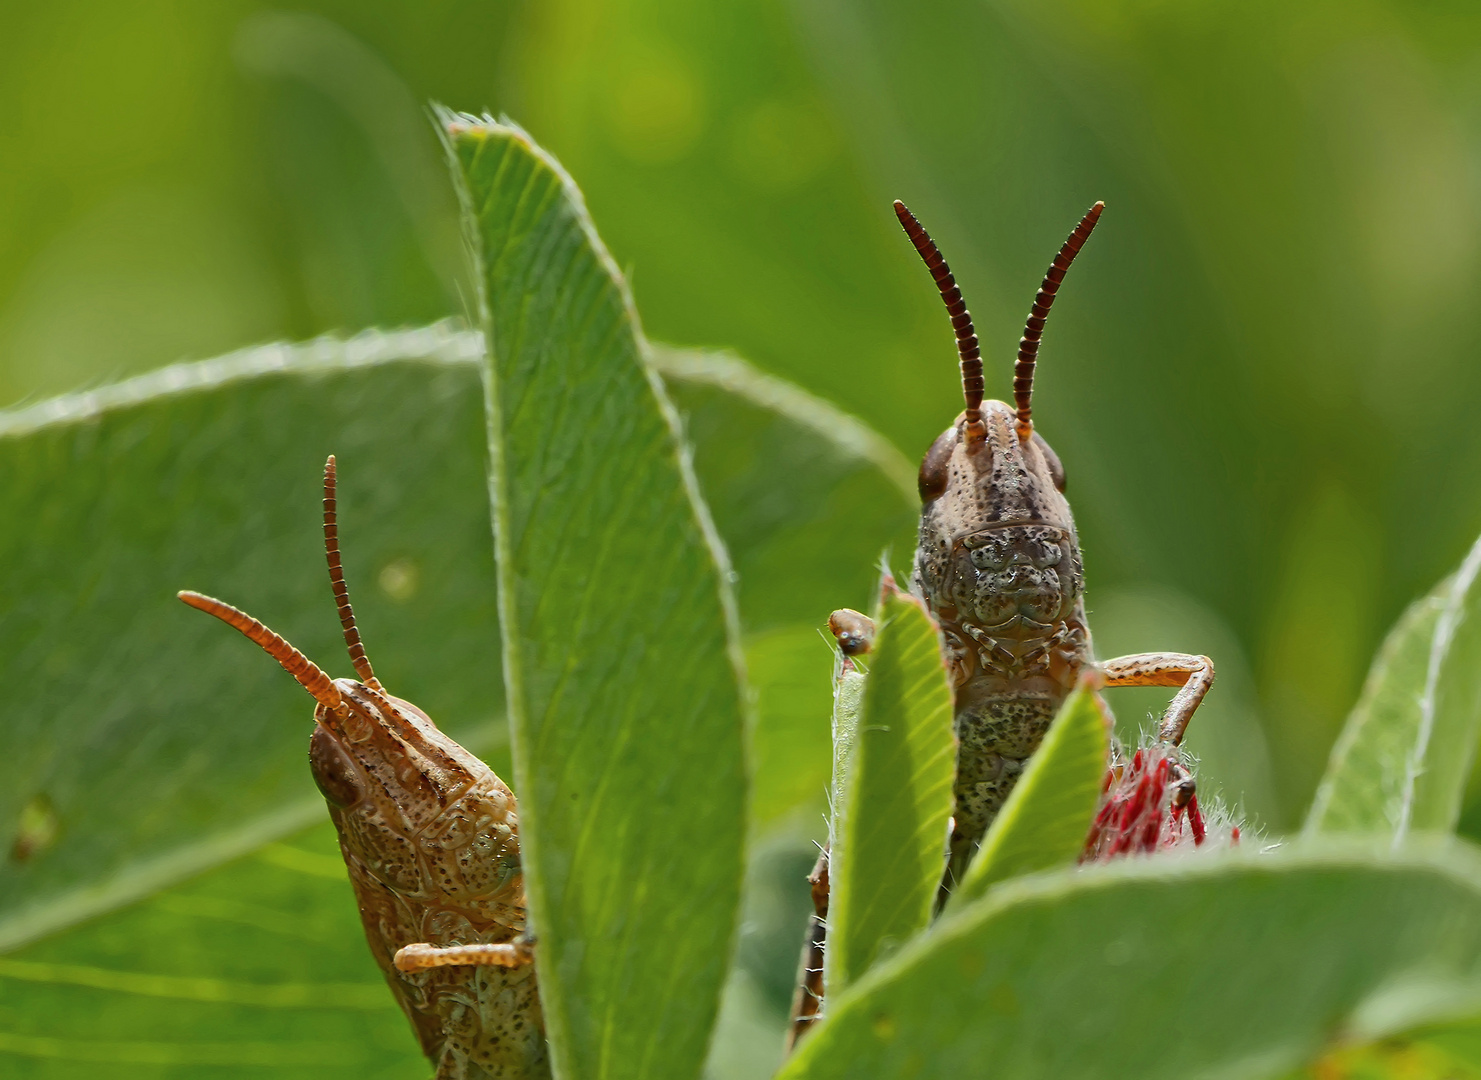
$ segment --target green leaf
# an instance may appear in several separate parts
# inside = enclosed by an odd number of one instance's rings
[[[913,467],[893,445],[856,418],[730,354],[654,348],[654,363],[682,416],[705,498],[734,561],[742,620],[748,634],[782,627],[823,629],[830,612],[845,605],[864,609],[875,601],[880,550],[914,551],[919,509]]]
[[[479,749],[492,746],[501,705],[470,678],[494,649],[494,577],[483,491],[480,394],[466,339],[442,326],[424,330],[260,349],[214,361],[168,368],[147,377],[0,416],[0,679],[6,688],[4,760],[0,760],[0,846],[11,855],[0,872],[0,951],[149,893],[320,819],[324,809],[304,764],[313,703],[259,650],[177,602],[175,591],[190,586],[236,602],[264,620],[333,672],[348,670],[321,550],[320,474],[327,453],[339,454],[344,558],[368,649],[387,685]]]
[[[830,840],[836,842],[842,825],[842,812],[850,782],[851,769],[855,760],[854,749],[860,727],[865,687],[867,683],[867,675],[856,658],[853,670],[840,670],[836,676],[833,689],[833,704],[831,716],[832,763],[829,796],[830,805],[838,810],[830,824]]]
[[[968,902],[983,896],[992,885],[1010,878],[1073,863],[1083,850],[1107,767],[1110,721],[1097,694],[1083,685],[1070,694],[993,823],[964,877],[951,896],[948,911],[955,912]]]
[[[1307,832],[1334,832],[1393,831],[1399,820],[1408,760],[1419,724],[1422,689],[1437,626],[1447,600],[1443,590],[1422,598],[1408,608],[1390,632],[1376,655],[1361,695],[1332,750],[1330,763],[1317,791],[1305,825]]]
[[[879,521],[887,528],[913,530],[919,510],[915,466],[882,435],[831,403],[763,371],[730,353],[655,347],[653,365],[669,385],[676,402],[687,415],[687,434],[692,441],[697,462],[703,461],[707,496],[719,522],[735,509],[746,509],[745,531],[734,538],[744,541],[755,531],[797,530],[827,511],[847,510],[846,521],[857,529]],[[867,538],[840,532],[824,554],[831,561],[858,551],[872,574],[879,547]],[[834,489],[845,479],[861,473],[875,481],[869,492],[870,499],[840,507]],[[741,547],[751,551],[758,545],[742,542]]]
[[[1434,1077],[1449,1080],[1481,1080],[1481,1022],[1473,1015],[1462,1020],[1427,1024],[1415,1030],[1389,1035],[1373,1042],[1339,1043],[1309,1065],[1289,1073],[1283,1080],[1429,1080]]]
[[[1336,744],[1304,829],[1309,833],[1346,831],[1383,833],[1400,840],[1409,830],[1453,830],[1459,817],[1481,722],[1481,550],[1479,539],[1458,571],[1406,611],[1379,651],[1360,699]]]
[[[557,1074],[572,1077],[691,1077],[701,1068],[734,935],[742,870],[745,786],[738,632],[723,559],[678,436],[676,415],[650,368],[625,285],[587,217],[580,194],[558,164],[511,125],[443,114],[477,270],[490,354],[486,382],[500,607],[528,897],[552,1058]]]
[[[1373,845],[1236,852],[1183,859],[1149,859],[1017,879],[946,919],[830,1003],[830,1016],[779,1073],[784,1080],[983,1075],[1010,1080],[1057,1077],[1175,1080],[1189,1076],[1264,1077],[1312,1059],[1335,1029],[1360,1038],[1422,1021],[1481,994],[1481,863],[1474,849],[1453,842],[1383,854]]]
[[[702,490],[734,562],[750,679],[756,693],[756,720],[751,732],[753,771],[752,824],[767,830],[792,822],[812,832],[823,819],[831,756],[828,722],[832,640],[824,628],[829,611],[845,606],[867,609],[875,595],[880,550],[911,551],[918,510],[913,467],[887,440],[839,409],[728,354],[654,348],[654,362],[684,420]]]
[[[1473,1013],[1470,1017],[1427,1025],[1406,1034],[1403,1039],[1390,1041],[1409,1044],[1425,1055],[1433,1055],[1453,1071],[1446,1074],[1466,1078],[1481,1077],[1481,1018]]]
[[[365,1075],[364,1066],[420,1058],[395,1009],[363,1010],[372,995],[392,1001],[370,959],[332,838],[316,840],[318,868],[334,875],[326,888],[267,862],[276,840],[326,816],[305,764],[313,703],[259,650],[177,602],[174,591],[191,585],[236,601],[273,625],[332,671],[348,671],[320,545],[320,476],[325,455],[339,454],[343,555],[366,642],[383,680],[508,774],[499,703],[470,677],[497,646],[475,340],[446,326],[251,350],[0,415],[0,681],[6,688],[0,785],[0,950],[9,962],[95,969],[130,977],[105,987],[35,979],[37,968],[0,967],[0,1074],[55,1060],[108,1061],[111,1076],[157,1076],[161,1062],[202,1067],[217,1058],[277,1064],[289,1076]],[[289,987],[363,981],[357,1012],[188,1001],[138,992],[156,977],[257,986],[267,998]],[[255,851],[251,859],[175,884]]]
[[[826,981],[831,995],[859,978],[870,966],[928,926],[942,875],[955,761],[951,695],[947,686],[937,629],[919,601],[888,586],[875,619],[878,628],[842,793],[840,820],[835,826],[830,861],[829,939],[826,954]]]
[[[333,670],[347,670],[319,549],[319,470],[328,451],[340,455],[344,558],[371,652],[385,680],[510,776],[503,724],[490,714],[481,672],[497,645],[483,460],[486,455],[477,333],[441,324],[416,330],[253,349],[0,414],[0,670],[11,707],[0,717],[9,750],[0,770],[0,851],[21,854],[0,864],[0,949],[57,947],[85,956],[113,918],[66,930],[242,856],[324,816],[303,760],[311,704],[270,662],[177,604],[173,591],[191,585],[237,600]],[[828,769],[828,650],[815,628],[780,627],[757,637],[751,651],[761,695],[757,753],[768,766],[757,809],[822,804]],[[785,424],[817,433],[811,444],[790,436],[835,478],[811,504],[819,469],[799,484],[769,447],[778,429],[747,396],[734,405],[701,374],[696,384],[710,416],[751,415],[754,420],[732,432],[731,453],[758,462],[775,479],[768,493],[724,487],[742,562],[775,539],[794,543],[773,504],[817,507],[804,530],[824,537],[857,516],[849,484],[863,480],[899,504],[891,486],[832,442],[833,426]],[[45,1011],[28,985],[0,977],[7,1008],[0,1032],[31,1032],[17,1045],[43,1050],[65,1034],[68,1056],[109,1055],[107,1030],[86,1039],[48,1021],[96,1010],[93,999],[75,988],[50,990]],[[338,925],[343,937],[323,937],[322,949],[365,951],[351,902],[339,891],[292,908],[306,926]],[[170,970],[184,977],[227,978],[222,959],[235,951],[217,934],[208,953],[172,952]],[[151,1027],[149,999],[113,1034],[155,1046],[128,1052],[162,1057],[175,1029]],[[162,942],[146,935],[109,957],[121,970],[150,973]],[[277,1060],[282,1010],[259,1013],[250,1033],[255,1053]],[[320,949],[311,942],[275,977],[265,958],[254,971],[263,981],[305,982]],[[769,596],[792,586],[761,579],[750,595],[783,611]],[[191,1039],[226,1039],[206,1018]],[[840,565],[830,579],[838,589],[859,575]],[[719,453],[700,452],[698,467],[723,469]],[[162,918],[128,924],[175,935]],[[869,559],[885,535],[878,528],[866,537]],[[253,940],[244,946],[262,958],[272,955]],[[668,375],[683,393],[685,374]]]
[[[367,950],[331,825],[325,823],[77,928],[0,957],[0,1072],[13,1079],[93,1075],[100,1066],[115,1080],[143,1080],[162,1076],[265,1075],[292,1080],[425,1075],[426,1062]]]

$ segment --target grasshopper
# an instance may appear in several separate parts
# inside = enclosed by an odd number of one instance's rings
[[[360,640],[343,573],[338,543],[335,458],[329,457],[324,474],[324,537],[332,589],[356,679],[333,679],[289,643],[254,618],[219,600],[189,591],[177,594],[185,603],[220,618],[270,653],[317,701],[308,756],[313,777],[327,803],[373,955],[440,1080],[531,1080],[550,1076],[534,966],[534,940],[527,930],[516,799],[492,769],[444,734],[417,706],[388,694],[377,679]]]
[[[925,453],[918,476],[922,515],[912,583],[939,624],[954,702],[954,729],[959,747],[944,891],[958,880],[1063,701],[1086,669],[1094,669],[1101,686],[1180,686],[1159,724],[1158,741],[1176,746],[1214,679],[1213,663],[1204,655],[1144,652],[1095,663],[1085,614],[1083,565],[1061,461],[1033,425],[1031,402],[1036,359],[1046,320],[1067,271],[1097,223],[1105,204],[1098,202],[1083,216],[1055,257],[1034,300],[1019,347],[1013,381],[1014,405],[984,398],[983,364],[972,320],[944,257],[910,211],[896,200],[895,213],[937,285],[954,327],[966,407]]]
[[[1067,695],[1088,670],[1098,686],[1179,686],[1158,727],[1160,749],[1176,748],[1214,678],[1213,662],[1206,656],[1166,652],[1138,654],[1095,662],[1085,613],[1083,564],[1061,461],[1033,424],[1031,402],[1036,359],[1046,320],[1066,273],[1098,221],[1104,206],[1099,201],[1087,212],[1056,255],[1034,299],[1019,346],[1014,376],[1014,405],[984,398],[985,382],[979,342],[966,303],[940,250],[908,208],[896,200],[894,212],[937,285],[954,329],[966,407],[926,451],[917,478],[922,511],[912,585],[938,623],[954,706],[953,726],[958,745],[953,814],[940,893],[943,902],[964,871]],[[804,948],[788,1048],[821,1017],[824,989],[821,978],[828,900],[826,849],[809,877],[815,911]],[[841,608],[828,621],[844,660],[869,651],[874,627],[861,613]],[[1174,817],[1191,805],[1196,839],[1203,839],[1190,774],[1169,759],[1157,774],[1172,793]],[[1098,855],[1108,823],[1097,819],[1087,852]],[[1106,806],[1101,817],[1127,800]]]

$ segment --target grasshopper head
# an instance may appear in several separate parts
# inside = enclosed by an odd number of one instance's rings
[[[314,780],[328,803],[347,856],[353,856],[372,876],[400,894],[438,900],[441,904],[474,909],[522,904],[517,817],[513,794],[486,765],[445,734],[415,705],[354,680],[342,679],[333,683],[340,699],[338,706],[319,701],[309,755]]]
[[[1024,442],[1017,433],[1015,412],[1004,402],[988,399],[981,408],[982,437],[973,439],[965,413],[934,442],[921,467],[923,505],[915,577],[917,587],[939,618],[948,623],[965,622],[986,629],[1054,624],[1071,615],[1080,601],[1082,578],[1078,541],[1071,510],[1063,494],[1063,472],[1056,455],[1036,431]]]
[[[379,685],[348,679],[333,680],[289,643],[255,619],[220,600],[184,591],[181,600],[234,626],[280,662],[317,701],[309,758],[313,779],[328,803],[345,854],[381,883],[402,895],[436,900],[448,906],[512,916],[505,908],[522,905],[517,818],[514,796],[492,770],[445,734],[415,705],[386,693]]]
[[[1005,401],[983,401],[975,425],[964,412],[933,443],[923,458],[917,482],[926,514],[934,507],[975,527],[1039,521],[1073,525],[1065,495],[1065,475],[1060,459],[1036,430],[1026,440],[1018,434],[1016,412]]]
[[[1097,203],[1077,226],[1053,262],[1036,297],[1020,345],[1014,383],[1016,408],[1002,401],[985,400],[981,354],[970,315],[943,256],[910,211],[896,201],[896,214],[934,278],[953,323],[960,359],[966,408],[934,442],[922,462],[917,482],[923,505],[915,584],[941,621],[1010,633],[1020,626],[1029,633],[1067,618],[1078,606],[1083,582],[1078,542],[1072,515],[1064,495],[1065,475],[1059,458],[1033,427],[1031,409],[1033,371],[1046,317],[1069,266],[1098,220],[1103,204]]]
[[[233,606],[197,593],[181,592],[180,599],[227,622],[266,650],[316,699],[315,728],[310,744],[310,767],[337,827],[346,860],[393,891],[463,911],[476,922],[491,919],[507,924],[524,918],[515,797],[489,767],[440,731],[426,714],[407,701],[389,695],[377,679],[361,643],[342,570],[337,533],[335,459],[330,456],[324,475],[324,534],[331,581],[352,663],[360,679],[332,679],[283,638]]]

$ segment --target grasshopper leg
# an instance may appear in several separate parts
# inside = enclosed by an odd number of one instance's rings
[[[1168,706],[1159,729],[1159,739],[1177,746],[1181,741],[1189,721],[1213,683],[1214,669],[1212,661],[1206,656],[1166,652],[1155,652],[1125,656],[1101,662],[1099,666],[1105,677],[1104,686],[1108,688],[1122,686],[1150,686],[1181,687]]]
[[[826,923],[830,894],[828,871],[829,850],[824,847],[808,879],[814,906],[814,913],[803,949],[798,982],[791,1009],[792,1021],[786,1041],[786,1049],[789,1054],[803,1035],[822,1018],[822,1008],[824,999],[823,966],[826,941]]]
[[[452,946],[435,946],[424,943],[415,943],[399,949],[392,961],[398,970],[410,973],[446,966],[496,966],[514,968],[534,962],[534,937],[523,935],[509,942],[493,944],[475,944]]]

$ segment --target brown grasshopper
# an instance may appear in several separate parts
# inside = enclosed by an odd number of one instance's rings
[[[1036,357],[1046,320],[1066,272],[1098,221],[1104,204],[1097,202],[1080,221],[1055,257],[1034,300],[1019,347],[1013,386],[1015,405],[984,399],[983,365],[973,322],[945,259],[909,210],[896,200],[896,215],[936,282],[955,330],[966,408],[928,449],[917,477],[922,508],[913,584],[940,625],[955,703],[954,730],[958,740],[955,804],[943,889],[949,889],[962,873],[1063,701],[1086,668],[1096,668],[1104,686],[1180,686],[1159,725],[1159,741],[1176,746],[1215,677],[1207,656],[1148,652],[1095,663],[1084,609],[1082,560],[1060,460],[1032,423],[1031,400]]]
[[[1181,686],[1165,713],[1157,734],[1162,747],[1176,747],[1215,676],[1209,657],[1176,653],[1146,653],[1095,662],[1084,609],[1082,560],[1060,460],[1032,424],[1031,399],[1037,354],[1047,317],[1066,272],[1098,221],[1104,204],[1097,202],[1071,233],[1050,266],[1032,305],[1019,347],[1014,380],[1015,406],[984,398],[983,364],[972,319],[943,255],[910,211],[899,200],[893,204],[901,224],[935,280],[955,332],[966,408],[926,451],[917,479],[922,509],[912,585],[938,622],[954,704],[954,730],[958,743],[953,815],[941,891],[942,902],[965,869],[1062,703],[1085,670],[1093,669],[1101,686]],[[804,949],[788,1047],[820,1018],[824,991],[821,978],[828,899],[826,850],[810,877],[815,910]],[[829,625],[845,658],[868,652],[874,628],[868,617],[846,608],[832,614]],[[1191,775],[1170,760],[1159,775],[1172,790],[1174,817],[1190,804],[1197,838],[1202,840]]]
[[[360,679],[332,679],[288,642],[256,620],[224,602],[191,591],[178,593],[181,600],[234,626],[278,661],[317,701],[308,756],[313,776],[329,807],[372,954],[436,1070],[435,1080],[525,1080],[550,1076],[533,960],[534,940],[527,932],[516,804],[513,794],[492,770],[445,734],[415,705],[387,694],[375,675],[361,643],[342,570],[337,534],[335,458],[329,457],[324,474],[324,537],[332,588],[353,667]]]

